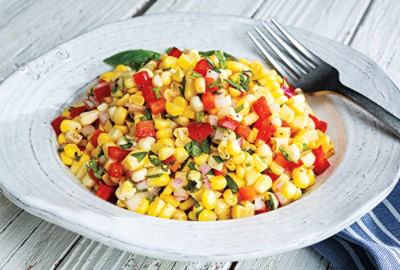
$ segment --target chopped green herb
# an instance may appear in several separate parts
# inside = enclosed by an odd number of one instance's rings
[[[64,148],[60,148],[57,150],[59,153],[64,152]]]
[[[310,149],[307,144],[303,143],[302,148],[303,151],[308,151]]]
[[[118,87],[116,84],[112,89],[112,94],[114,94],[118,91]]]
[[[226,67],[226,60],[224,54],[221,50],[217,50],[219,51],[215,51],[215,54],[219,60],[219,67],[223,69],[226,69],[227,65]]]
[[[148,152],[138,152],[130,154],[133,156],[140,162],[146,157],[147,153]]]
[[[225,81],[229,83],[231,85],[236,89],[242,92],[244,92],[244,90],[243,90],[241,85],[235,82],[231,79],[225,79]]]
[[[282,154],[286,160],[289,160],[288,154],[281,145],[279,148],[279,150]]]
[[[168,67],[164,69],[164,71],[168,71],[172,69],[172,67]]]
[[[201,144],[201,148],[202,152],[207,153],[205,154],[210,154],[210,143],[208,139],[207,138],[203,140]]]
[[[96,88],[92,87],[91,87],[89,91],[89,96],[94,96],[94,89]],[[89,100],[89,99],[88,98],[88,100]]]
[[[152,116],[151,112],[149,108],[146,108],[144,112],[144,116],[140,119],[144,118],[146,119],[142,121],[151,120],[152,120]]]
[[[218,161],[216,162],[219,163],[223,163],[227,161],[223,159],[219,156],[213,155],[212,158],[213,156],[214,160]]]
[[[197,219],[199,219],[199,217],[200,213],[205,209],[202,209],[198,211],[195,213]]]
[[[154,195],[146,198],[149,202],[150,204],[156,197],[156,195]]]
[[[164,118],[168,119],[175,120],[180,117],[178,116],[172,116],[166,113],[164,114]]]
[[[174,47],[169,47],[165,52],[166,54],[170,54],[169,53],[173,48]]]
[[[124,149],[124,150],[132,148],[133,144],[131,143],[127,143],[119,146],[122,148],[120,149]]]
[[[184,189],[189,191],[189,192],[193,193],[199,190],[197,187],[197,182],[193,180],[188,180],[188,184],[182,188],[184,188]]]
[[[213,88],[215,87],[222,88],[222,82],[220,78],[217,78],[219,79],[213,81],[213,82],[208,85],[208,88]]]
[[[254,151],[253,150],[249,148],[250,149],[244,150],[244,151],[249,153],[250,155],[254,154]]]
[[[202,75],[197,72],[193,71],[191,74],[191,76],[195,78],[202,77]]]
[[[249,77],[245,76],[241,74],[239,75],[240,81],[240,85],[242,88],[243,89],[247,91],[248,89],[249,79],[250,81]]]
[[[82,159],[82,154],[80,155],[79,156],[77,152],[74,153],[75,159],[76,161],[80,161],[81,157]]]
[[[195,114],[195,118],[197,122],[203,122],[204,112],[205,111],[199,111],[201,112],[196,112]]]
[[[97,157],[99,158],[104,155],[104,151],[103,148],[100,148],[100,151]]]
[[[190,169],[195,170],[196,170],[195,163],[193,162],[191,162],[188,166]]]
[[[156,166],[162,166],[163,164],[158,158],[156,155],[149,155],[149,159],[152,164]]]
[[[158,173],[160,174],[156,174],[148,176],[146,177],[148,178],[156,178],[162,176],[162,173]]]
[[[197,200],[192,197],[194,196],[190,196],[194,203],[195,207],[200,207],[200,205]]]
[[[152,87],[152,90],[155,94],[156,99],[160,99],[161,97],[161,95],[158,87],[154,87],[153,89]]]
[[[101,167],[100,169],[98,165],[96,161],[97,160],[91,159],[88,164],[88,166],[93,172],[93,174],[96,178],[101,179],[102,179],[102,172]]]
[[[235,107],[235,112],[238,113],[242,110],[244,109],[244,104],[241,105],[236,108]]]
[[[184,94],[185,90],[184,92],[186,81],[187,80],[183,79],[182,84],[182,86],[179,86],[179,90],[180,90],[182,96],[184,96]]]
[[[214,63],[208,56],[204,56],[204,57],[208,63],[211,67],[213,69],[217,68],[216,67]]]
[[[199,54],[204,57],[205,56],[210,56],[216,53],[216,51],[215,50],[211,50],[209,51],[200,51]],[[223,54],[226,60],[235,60],[237,59],[233,56],[225,52],[223,52]]]
[[[234,194],[238,193],[238,186],[236,182],[228,175],[225,176],[225,177],[227,181],[227,185],[229,189],[230,188]]]
[[[187,152],[193,156],[198,156],[200,155],[202,151],[200,146],[196,141],[192,141],[184,146]]]

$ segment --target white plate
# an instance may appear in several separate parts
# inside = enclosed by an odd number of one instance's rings
[[[136,214],[116,207],[98,198],[84,189],[61,163],[56,152],[56,138],[50,126],[50,121],[60,114],[62,108],[72,103],[76,96],[84,92],[83,86],[109,68],[101,60],[126,49],[144,48],[160,51],[175,45],[181,48],[196,48],[202,50],[221,49],[237,56],[249,59],[262,59],[245,34],[257,21],[238,17],[192,14],[163,14],[142,17],[103,26],[63,44],[20,68],[1,85],[0,118],[0,186],[5,195],[25,210],[46,220],[106,244],[140,254],[174,260],[240,260],[270,255],[309,245],[322,240],[345,228],[380,202],[394,186],[398,178],[400,154],[400,143],[388,134],[368,115],[351,104],[338,97],[319,98],[310,100],[319,117],[329,122],[328,133],[337,146],[337,154],[331,159],[332,167],[324,174],[317,178],[317,188],[305,195],[302,199],[276,211],[244,219],[203,223],[167,220]],[[289,30],[308,47],[340,70],[343,82],[376,100],[399,116],[400,110],[395,101],[400,100],[400,94],[392,82],[372,61],[351,49],[340,44],[294,28]]]

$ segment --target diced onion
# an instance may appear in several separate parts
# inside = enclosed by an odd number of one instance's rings
[[[254,200],[255,208],[256,212],[258,210],[265,210],[266,206],[264,201],[259,197],[258,197]]]
[[[208,163],[203,163],[199,168],[199,169],[203,176],[207,174],[211,169],[207,164]]]
[[[208,176],[206,176],[203,178],[205,186],[209,189],[211,189],[212,188],[208,178]]]
[[[88,125],[84,126],[81,130],[82,134],[86,137],[90,136],[91,135],[95,132],[95,127],[92,125]]]
[[[214,96],[215,104],[215,105],[217,109],[225,107],[232,105],[228,103],[228,99],[223,95],[216,95]]]
[[[105,112],[100,112],[99,115],[99,120],[102,125],[104,125],[107,121],[109,119],[109,115],[107,111],[103,111]]]
[[[211,78],[215,80],[217,80],[219,77],[219,73],[213,70],[209,69],[207,72],[206,76],[207,78]]]
[[[277,198],[278,198],[279,202],[281,205],[285,205],[289,203],[289,202],[280,192],[276,192],[274,193]]]
[[[174,179],[171,183],[172,187],[177,188],[181,187],[184,183],[184,180],[181,178],[178,177]]]
[[[218,121],[218,117],[215,115],[210,114],[208,120],[209,124],[213,125],[211,126],[216,126]]]
[[[140,191],[145,190],[149,187],[148,186],[147,180],[142,180],[142,181],[135,183],[136,188]]]
[[[144,112],[144,111],[146,107],[142,105],[140,105],[128,103],[127,105],[128,107],[128,111],[131,112]]]
[[[189,196],[188,197],[188,192],[181,187],[180,188],[174,189],[174,196],[178,201],[182,201],[187,199]]]

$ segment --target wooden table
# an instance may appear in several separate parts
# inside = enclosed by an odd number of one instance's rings
[[[399,86],[400,76],[400,1],[394,0],[322,0],[215,0],[211,1],[191,0],[162,0],[88,1],[66,0],[57,2],[45,0],[0,0],[0,83],[20,65],[40,55],[60,43],[84,32],[106,23],[152,13],[176,11],[201,12],[240,15],[257,19],[265,19],[272,15],[282,23],[303,28],[346,44],[360,51],[375,60]],[[282,254],[256,260],[219,263],[176,262],[150,258],[121,251],[101,244],[46,222],[29,214],[15,206],[0,193],[0,269],[14,270],[23,269],[203,269],[299,269],[331,269],[330,264],[309,247]]]

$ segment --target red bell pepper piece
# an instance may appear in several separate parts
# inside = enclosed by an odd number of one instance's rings
[[[140,71],[142,72],[135,73],[133,76],[133,78],[137,86],[140,88],[147,86],[152,86],[152,81],[147,71]]]
[[[169,166],[168,167],[172,170],[170,171],[176,172],[180,167],[181,169],[181,164],[178,162],[174,156],[175,155],[171,155],[170,157],[163,161],[164,164]]]
[[[204,110],[209,112],[213,109],[215,108],[215,101],[213,93],[207,92],[203,94],[202,98],[204,109]]]
[[[110,83],[104,82],[100,82],[96,87],[93,92],[96,100],[99,102],[101,102],[105,99],[104,98],[112,96],[111,95],[111,87]]]
[[[110,164],[108,171],[107,171],[109,176],[117,178],[120,178],[124,176],[124,169],[120,162],[115,162]]]
[[[100,183],[99,186],[98,191],[97,189],[96,195],[104,200],[109,201],[112,197],[114,193],[114,188],[106,185],[102,183]]]
[[[204,77],[206,76],[208,70],[212,68],[211,67],[206,59],[201,59],[196,65],[194,69],[194,71],[200,74]]]
[[[264,171],[264,174],[268,175],[272,180],[272,182],[273,182],[280,177],[279,176],[279,175],[274,174],[273,172],[268,169]]]
[[[263,96],[262,95],[259,99],[254,102],[252,106],[255,111],[260,118],[264,120],[264,119],[268,119],[268,118],[271,114],[266,98]]]
[[[316,129],[317,129],[323,132],[324,134],[326,131],[328,126],[326,122],[318,119],[318,118],[310,114],[309,115],[309,116],[313,121],[315,125]]]
[[[154,88],[150,85],[148,86],[146,86],[140,87],[140,91],[141,91],[144,98],[147,103],[149,103],[155,100],[156,100],[155,92],[151,89]]]
[[[136,136],[140,138],[144,138],[149,136],[154,137],[155,137],[155,130],[154,123],[152,120],[149,120],[145,121],[141,121],[136,124]]]
[[[189,134],[190,137],[197,142],[200,143],[210,135],[214,132],[214,130],[211,125],[212,124],[207,123],[191,122],[190,122],[188,126]]]
[[[276,156],[274,161],[282,167],[287,170],[292,170],[296,168],[301,166],[303,164],[301,160],[300,159],[297,163],[295,162],[291,162],[293,161],[286,160],[282,153],[278,153]]]
[[[99,146],[98,145],[98,141],[97,140],[100,134],[103,133],[104,133],[104,132],[100,130],[96,130],[93,134],[91,138],[90,139],[90,143],[95,147]]]
[[[242,201],[243,200],[253,201],[258,195],[257,191],[251,186],[245,186],[239,189],[239,195]]]
[[[206,90],[208,92],[214,92],[219,90],[219,88],[217,86],[209,88],[211,87],[209,87],[215,80],[213,78],[207,77],[205,78]]]
[[[232,130],[235,131],[237,127],[239,124],[239,122],[227,116],[226,116],[218,121],[218,125]]]
[[[169,51],[168,55],[171,56],[178,58],[181,56],[182,52],[182,51],[175,47],[174,47]]]
[[[160,99],[156,99],[149,102],[148,103],[151,110],[152,114],[157,114],[165,111],[165,104],[166,102],[164,98],[158,98]]]
[[[108,155],[111,159],[115,161],[120,162],[130,153],[130,150],[121,149],[120,147],[116,146],[109,146],[107,150],[108,151]]]
[[[70,113],[70,118],[74,118],[78,116],[82,113],[86,111],[87,110],[87,106],[86,105],[82,105],[84,106],[76,107],[71,108]]]
[[[94,174],[92,170],[90,169],[88,172],[89,175],[92,180],[96,182],[98,182],[102,179],[97,178]]]
[[[218,176],[219,175],[225,176],[227,173],[227,168],[224,164],[222,171],[219,171],[215,169],[213,169],[214,175]]]
[[[51,121],[51,125],[53,128],[57,136],[61,133],[60,126],[61,122],[66,118],[62,116],[58,116],[58,117]]]
[[[260,118],[261,119],[258,119],[254,126],[255,127],[258,129],[258,132],[256,140],[262,140],[266,143],[268,143],[270,141],[271,137],[274,133],[276,130],[269,121],[268,119],[264,119]]]
[[[326,169],[330,167],[330,163],[329,162],[325,157],[323,149],[323,147],[321,146],[314,150],[313,150],[316,160],[315,159],[314,167],[313,171],[318,175],[323,173]]]
[[[248,138],[251,133],[251,129],[247,126],[243,125],[244,124],[239,123],[235,130],[235,134],[236,133],[240,136],[246,139]]]

